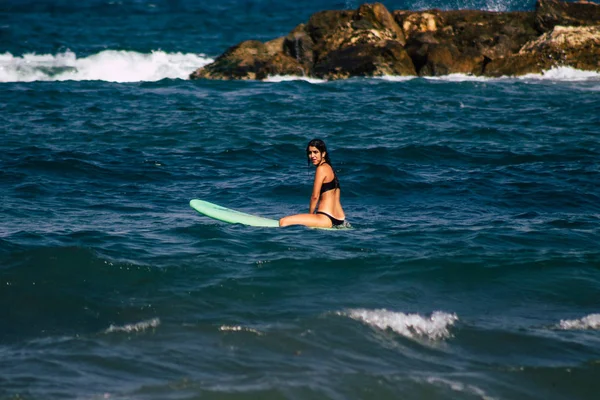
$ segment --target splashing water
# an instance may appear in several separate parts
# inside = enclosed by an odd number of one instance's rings
[[[351,318],[365,323],[373,327],[383,330],[390,329],[397,333],[409,338],[424,337],[434,340],[444,339],[450,337],[449,327],[453,325],[458,319],[457,315],[437,311],[432,313],[430,317],[426,317],[416,314],[407,314],[399,312],[394,312],[383,309],[374,310],[360,309],[354,309],[339,313],[337,315],[347,316]]]
[[[130,51],[107,50],[82,58],[77,58],[76,54],[70,51],[53,55],[24,54],[20,57],[16,57],[9,53],[0,54],[0,82],[66,81],[70,80],[77,81],[94,80],[116,82],[127,82],[156,81],[164,79],[187,79],[190,73],[196,69],[210,63],[211,59],[196,54],[168,53],[157,51],[147,54]]]
[[[561,320],[558,327],[565,330],[571,330],[600,329],[600,314],[591,314],[587,316],[580,319],[570,320]]]

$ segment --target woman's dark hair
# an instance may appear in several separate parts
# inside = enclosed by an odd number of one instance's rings
[[[306,148],[307,157],[309,153],[309,147],[314,147],[318,149],[320,153],[325,153],[325,162],[331,165],[331,164],[328,151],[326,145],[324,141],[320,139],[312,139],[308,144]],[[306,161],[310,164],[310,158]]]

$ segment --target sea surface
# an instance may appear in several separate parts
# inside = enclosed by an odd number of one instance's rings
[[[319,10],[358,8],[357,1],[185,0],[83,0],[75,1],[2,0],[0,8],[0,400],[116,399],[122,400],[219,399],[598,399],[600,380],[600,74],[559,68],[541,75],[493,79],[454,75],[435,79],[390,77],[329,82],[274,76],[265,81],[189,81],[188,74],[215,59],[230,46],[247,39],[269,40],[286,34]],[[313,172],[305,157],[305,145],[311,138],[325,139],[342,187],[342,204],[353,229],[326,231],[297,227],[274,229],[225,224],[198,214],[188,206],[193,198],[272,218],[308,211]],[[383,1],[389,9],[470,8],[496,11],[533,10],[534,1],[418,1]]]

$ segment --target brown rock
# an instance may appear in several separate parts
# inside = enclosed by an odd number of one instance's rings
[[[256,65],[262,62],[266,62],[269,56],[268,50],[262,42],[249,40],[232,47],[220,56],[212,63],[194,72],[190,77],[192,79],[209,78],[207,79],[221,79],[225,80],[230,79],[256,79]]]
[[[387,9],[380,3],[364,4],[351,14],[338,14],[340,20],[333,23],[330,19],[334,15],[329,12],[309,21],[306,29],[314,40],[314,62],[317,63],[331,52],[337,52],[346,48],[360,45],[385,46],[386,41],[398,41],[401,45],[404,44],[404,37],[402,32]],[[318,35],[313,34],[315,27],[332,26],[333,29],[323,32],[318,30]],[[329,62],[338,57],[329,57]]]
[[[430,32],[424,32],[413,36],[407,44],[406,49],[413,61],[418,75],[423,76],[440,76],[455,73],[462,73],[467,74],[476,73],[480,73],[483,68],[484,57],[478,53],[462,53],[452,42],[447,40],[443,42],[438,41]]]
[[[393,15],[396,22],[402,28],[406,41],[414,34],[428,32],[434,32],[444,25],[443,18],[438,10],[431,10],[423,12],[417,12],[400,10],[402,11],[394,11]]]
[[[542,33],[550,31],[557,25],[566,26],[591,26],[600,24],[600,5],[589,1],[568,2],[556,0],[537,0],[535,12],[535,26],[538,31]]]
[[[533,13],[499,13],[470,10],[460,11],[398,12],[395,15],[397,21],[401,22],[408,38],[406,48],[414,63],[418,74],[422,76],[434,75],[438,76],[453,73],[481,74],[489,61],[517,53],[524,44],[538,35],[533,26]]]
[[[289,56],[295,59],[308,70],[312,68],[313,60],[313,51],[314,43],[311,37],[307,32],[304,24],[301,24],[286,36],[283,45],[283,52]]]
[[[314,73],[316,77],[327,79],[337,79],[348,78],[354,76],[381,76],[385,75],[412,76],[417,75],[411,59],[406,52],[400,43],[393,41],[387,41],[383,46],[373,46],[366,44],[358,44],[354,46],[342,48],[331,52],[314,67]]]
[[[445,24],[452,27],[452,33],[448,34],[443,30],[440,35],[451,40],[462,53],[470,51],[492,59],[509,55],[517,52],[527,42],[539,35],[533,26],[534,20],[531,12],[509,12],[503,13],[483,11],[465,10],[462,11],[450,11],[443,13]]]
[[[280,37],[264,43],[266,52],[270,55],[274,55],[282,52],[284,48],[285,37]]]
[[[363,29],[366,30],[387,30],[392,33],[391,37],[403,45],[405,44],[405,36],[400,26],[396,22],[393,16],[382,3],[375,3],[373,4],[365,4],[361,5],[352,18],[352,27],[357,30]]]
[[[310,36],[314,43],[320,42],[324,38],[347,24],[352,19],[353,11],[345,10],[341,11],[333,10],[327,11],[317,12],[310,17],[305,29]]]
[[[485,75],[492,76],[514,76],[529,73],[540,73],[553,67],[566,66],[578,69],[600,71],[600,26],[578,27],[566,27],[556,26],[553,30],[530,42],[523,46],[519,53],[512,56],[490,62],[485,68]]]
[[[381,3],[363,4],[355,11],[325,11],[313,14],[306,25],[300,24],[286,36],[268,42],[246,41],[232,47],[210,64],[192,73],[191,78],[226,79],[263,79],[271,75],[289,75],[312,76],[328,79],[337,79],[356,76],[407,75],[436,76],[457,73],[497,76],[527,74],[562,65],[588,70],[600,70],[598,31],[600,24],[600,5],[587,2],[572,3],[555,0],[537,0],[536,12],[506,12],[502,13],[471,10],[447,11],[434,10],[389,12]],[[559,24],[573,25],[565,28]]]
[[[304,68],[295,60],[282,54],[281,51],[277,51],[283,42],[283,38],[265,43],[257,41],[245,41],[229,49],[212,63],[192,73],[190,79],[219,79],[223,80],[236,79],[242,80],[257,79],[265,79],[269,74],[304,75]]]
[[[257,69],[256,75],[256,79],[262,80],[274,75],[295,76],[305,76],[309,75],[304,66],[299,63],[296,59],[282,53],[278,53],[271,58]]]
[[[512,76],[518,76],[533,73],[540,73],[551,68],[552,64],[546,59],[538,54],[532,53],[527,53],[525,54],[517,54],[490,61],[485,67],[484,75],[491,77]]]

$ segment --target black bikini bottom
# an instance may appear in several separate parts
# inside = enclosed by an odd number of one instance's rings
[[[343,224],[344,224],[344,220],[341,220],[337,219],[326,213],[325,212],[317,211],[316,214],[321,214],[327,216],[331,221],[333,226],[339,226]]]

